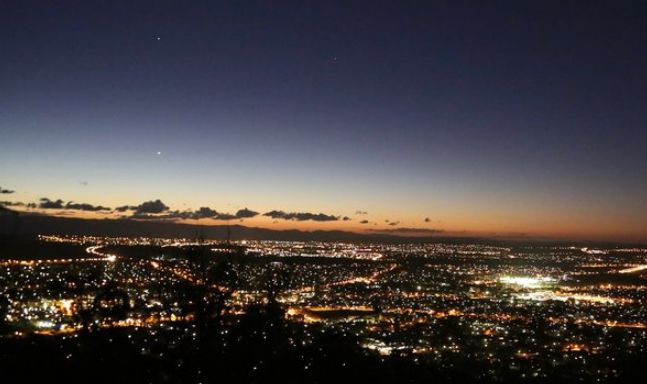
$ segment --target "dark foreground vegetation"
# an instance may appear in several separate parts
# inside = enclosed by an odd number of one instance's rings
[[[250,307],[245,315],[223,320],[221,324],[200,326],[193,324],[173,328],[88,330],[66,336],[33,336],[22,337],[7,335],[10,330],[4,329],[5,336],[0,341],[0,362],[2,381],[8,383],[260,383],[272,382],[309,383],[349,382],[378,383],[545,382],[546,378],[520,378],[518,372],[502,366],[474,363],[462,356],[456,356],[455,362],[444,360],[440,365],[407,353],[385,357],[362,350],[354,337],[350,335],[321,329],[315,326],[285,321],[283,311],[275,304]],[[617,366],[624,374],[610,382],[645,382],[644,362],[635,359],[621,361]],[[582,376],[568,366],[563,366],[550,372],[548,379],[552,382],[594,382],[594,376]]]

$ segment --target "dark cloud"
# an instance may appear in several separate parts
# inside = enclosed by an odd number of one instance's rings
[[[424,220],[425,223],[427,223],[431,221],[429,217],[426,217]]]
[[[2,189],[0,186],[0,194],[11,194],[15,192],[14,190]]]
[[[176,211],[170,212],[163,216],[166,218],[189,219],[201,219],[212,218],[216,220],[228,220],[250,218],[258,215],[258,212],[253,211],[246,208],[245,209],[241,209],[234,214],[219,212],[208,207],[202,207],[195,211],[188,211],[180,212]]]
[[[135,213],[127,218],[139,220],[173,220],[187,218],[193,212],[166,211],[168,212],[161,214]]]
[[[177,211],[169,211],[169,207],[164,204],[160,199],[157,199],[144,202],[136,206],[125,205],[114,208],[116,212],[134,211],[130,216],[122,216],[125,218],[140,220],[169,220],[185,218],[189,218],[195,212],[187,211],[183,212]]]
[[[368,213],[368,212],[360,210],[358,210],[354,213],[357,215],[367,215]]]
[[[169,210],[169,207],[164,204],[161,200],[157,199],[158,200],[144,202],[135,208],[135,214],[155,214],[162,213]]]
[[[192,219],[199,220],[209,218],[216,218],[219,214],[218,212],[208,207],[202,207],[194,211],[188,210],[184,211],[174,210],[173,211],[165,210],[163,212],[149,213],[142,213],[135,211],[129,218],[133,219],[150,220],[169,220]],[[129,210],[137,209],[139,207],[125,206],[117,207],[116,210],[122,212]]]
[[[25,204],[21,202],[2,201],[1,201],[0,204],[0,205],[5,206],[25,206]]]
[[[344,221],[348,221],[352,220],[347,216],[345,216],[341,219]]]
[[[266,216],[276,219],[303,221],[311,220],[314,221],[335,221],[339,220],[339,217],[331,215],[320,213],[317,214],[304,212],[297,212],[287,213],[283,211],[275,210],[263,214]]]
[[[72,210],[91,211],[108,211],[111,209],[100,205],[96,206],[91,204],[83,203],[76,203],[72,201],[68,202],[65,205],[63,200],[59,199],[55,200],[51,200],[48,198],[41,198],[38,205],[32,203],[27,205],[28,208],[52,209]]]
[[[216,220],[230,220],[240,218],[235,215],[234,215],[227,213],[219,213],[213,218]]]
[[[190,218],[197,219],[210,218],[215,216],[218,215],[218,212],[208,207],[202,207],[197,210],[189,214]]]
[[[206,207],[202,207],[195,211],[188,210],[184,211],[175,210],[171,211],[166,211],[159,214],[133,213],[129,218],[135,219],[152,220],[171,220],[192,219],[197,220],[211,218],[218,220],[221,214],[210,208]],[[232,217],[232,215],[227,215]]]
[[[318,221],[336,221],[340,219],[337,216],[324,214],[322,213],[315,214],[311,213],[297,213],[295,216],[296,220],[301,221],[309,220]]]
[[[362,224],[369,224],[369,221],[367,220],[363,220],[358,223]]]
[[[53,201],[48,198],[41,198],[38,207],[42,209],[63,209],[64,207],[63,202],[64,204],[63,200],[59,199],[55,201]]]
[[[246,208],[238,210],[235,216],[239,218],[251,218],[256,216],[260,213],[247,209],[248,208]]]
[[[84,203],[79,203],[69,202],[65,205],[65,209],[69,209],[87,211],[108,211],[111,209],[100,205],[96,206],[90,204]]]
[[[249,218],[258,215],[258,212],[253,211],[246,208],[240,210],[235,214],[219,212],[208,207],[202,207],[194,211],[169,211],[169,208],[159,200],[142,203],[137,207],[129,206],[116,207],[116,211],[123,212],[130,210],[136,211],[129,217],[133,219],[154,220],[164,220],[193,219],[198,220],[211,218],[215,220],[229,220]]]
[[[283,219],[285,218],[287,214],[285,212],[276,210],[272,210],[272,211],[264,213],[263,216],[272,217],[270,218],[276,219],[278,218]]]
[[[391,226],[395,226],[399,224],[401,222],[397,221],[394,221],[396,222],[389,222],[389,224],[387,225]]]
[[[441,229],[420,228],[398,227],[400,228],[378,229],[368,229],[372,232],[387,233],[396,234],[429,235],[436,234],[445,232]]]

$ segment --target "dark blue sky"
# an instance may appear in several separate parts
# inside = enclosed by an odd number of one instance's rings
[[[421,218],[431,216],[433,226],[450,231],[511,232],[640,237],[647,234],[647,4],[639,1],[392,1],[334,2],[100,1],[4,1],[0,3],[0,162],[0,184],[17,190],[16,198],[27,200],[43,196],[116,205],[159,197],[175,207],[232,206],[351,214],[358,209],[367,210],[378,221],[399,219],[405,226],[422,226]]]

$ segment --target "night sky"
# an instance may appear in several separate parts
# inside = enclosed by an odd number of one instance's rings
[[[245,207],[260,213],[243,224],[276,228],[372,230],[418,228],[452,234],[551,236],[581,238],[647,240],[647,3],[640,1],[338,1],[22,1],[0,0],[0,186],[16,192],[1,195],[0,200],[29,203],[43,198],[114,207],[159,199],[174,212],[208,207],[232,214]],[[279,219],[261,215],[272,210],[330,215],[339,219],[325,220],[303,216]],[[51,214],[116,217],[117,212],[64,209]]]

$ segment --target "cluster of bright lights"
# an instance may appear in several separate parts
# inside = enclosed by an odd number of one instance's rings
[[[503,276],[499,278],[499,282],[506,284],[522,286],[521,287],[525,288],[539,288],[546,284],[549,284],[555,282],[555,279],[548,277],[530,277],[508,276]]]
[[[625,274],[629,273],[633,273],[642,271],[646,269],[647,269],[647,264],[643,265],[639,265],[634,267],[627,268],[619,271],[619,273]]]
[[[34,325],[38,328],[43,329],[50,329],[55,327],[56,325],[54,322],[45,320],[36,321]]]
[[[616,299],[609,297],[595,295],[581,294],[572,294],[548,291],[541,291],[539,292],[533,292],[517,295],[517,298],[524,300],[539,301],[564,301],[572,300],[577,303],[582,302],[601,304],[614,304],[618,303],[620,304],[633,302],[632,300],[626,299]]]

